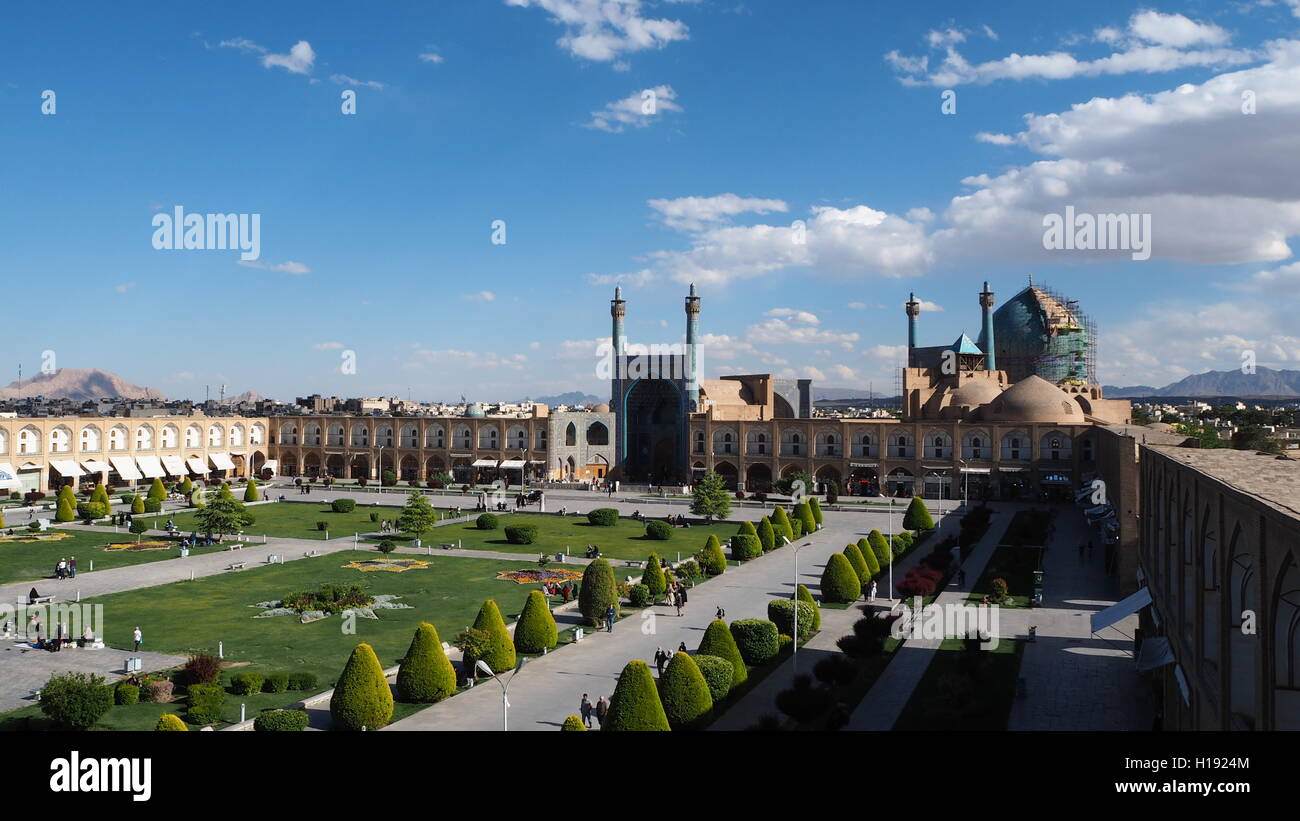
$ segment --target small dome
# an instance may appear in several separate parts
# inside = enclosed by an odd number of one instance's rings
[[[997,382],[989,379],[972,379],[966,381],[949,395],[948,406],[978,407],[992,402],[1002,394],[1001,388]]]
[[[468,418],[483,418],[487,415],[485,409],[482,403],[476,402],[467,406],[464,416]]]
[[[609,403],[600,403],[596,405],[590,410],[596,413],[609,413],[611,409]]]
[[[987,421],[1084,423],[1083,410],[1064,391],[1039,376],[1031,375],[1018,382],[999,395],[983,409],[982,418]]]

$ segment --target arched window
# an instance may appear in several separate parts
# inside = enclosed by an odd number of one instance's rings
[[[705,433],[702,431],[696,431],[694,438],[694,452],[702,455],[705,451]]]
[[[61,425],[50,431],[50,452],[55,453],[64,453],[71,451],[71,431],[65,426]]]
[[[121,451],[127,449],[127,431],[125,426],[118,425],[110,429],[108,442],[110,451]]]
[[[102,446],[101,439],[101,433],[98,427],[93,425],[89,425],[81,429],[79,436],[79,450],[82,452],[96,452],[100,451]]]
[[[351,435],[351,445],[354,447],[369,447],[369,428],[365,424],[359,423],[353,425]]]
[[[609,444],[609,431],[607,426],[602,422],[598,421],[589,426],[587,430],[587,444],[595,446],[605,446]]]
[[[244,444],[244,425],[236,423],[231,429],[229,433],[229,445],[232,447],[242,447]],[[315,426],[316,431],[315,440],[315,444],[320,444],[320,425]]]
[[[153,430],[150,426],[144,425],[136,429],[135,436],[135,450],[148,450],[153,449]]]
[[[40,451],[40,437],[38,431],[33,427],[28,426],[20,430],[18,438],[18,454],[36,453]]]
[[[213,425],[209,426],[208,437],[208,447],[221,447],[224,442],[224,432],[220,425]]]
[[[255,424],[250,428],[249,445],[260,445],[264,444],[265,438],[265,429],[261,422]]]
[[[570,422],[566,428],[565,437],[565,446],[576,446],[577,434],[575,423]]]
[[[169,424],[163,427],[161,434],[161,447],[164,449],[177,449],[179,444],[179,431],[175,425]]]

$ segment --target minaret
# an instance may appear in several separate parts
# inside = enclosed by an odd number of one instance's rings
[[[699,375],[697,371],[697,364],[696,347],[698,336],[698,325],[701,308],[700,299],[697,295],[695,284],[691,283],[689,295],[685,298],[685,311],[687,318],[687,331],[686,336],[688,363],[687,380],[688,410],[692,412],[699,410]]]
[[[909,366],[911,366],[911,351],[917,347],[917,318],[920,312],[920,303],[916,301],[914,293],[911,293],[909,300],[905,305],[908,318],[908,332]]]
[[[612,330],[612,344],[614,351],[616,368],[621,366],[620,361],[624,354],[625,337],[624,320],[626,313],[626,303],[621,296],[621,286],[616,286],[614,298],[611,302]]]
[[[985,354],[985,364],[986,370],[991,371],[997,370],[995,354],[995,343],[992,316],[992,308],[994,304],[994,293],[989,290],[988,282],[984,281],[984,290],[979,294],[979,300],[982,312],[982,328],[979,338],[978,345]]]

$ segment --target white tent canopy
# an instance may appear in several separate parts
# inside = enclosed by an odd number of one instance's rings
[[[137,463],[145,478],[160,478],[167,475],[158,457],[153,455],[142,455],[135,458]]]
[[[525,467],[525,461],[516,459],[514,460],[505,460],[500,463],[500,468],[521,469]]]
[[[71,478],[76,478],[82,475],[83,471],[76,461],[70,460],[51,460],[50,465],[64,477]]]
[[[1119,622],[1150,604],[1152,600],[1148,587],[1144,587],[1117,603],[1092,614],[1090,627],[1091,633],[1096,633]]]
[[[101,474],[111,472],[113,469],[111,465],[105,462],[97,460],[84,460],[81,464],[87,473],[92,474]]]
[[[21,483],[12,464],[7,462],[0,462],[0,488],[4,488],[8,489],[21,487]]]
[[[110,459],[114,469],[123,480],[137,480],[142,478],[142,474],[138,471],[134,462],[130,457],[115,456],[111,456]]]
[[[229,454],[223,452],[219,453],[209,454],[209,458],[214,466],[216,470],[235,470],[235,465]]]
[[[472,463],[472,467],[497,467],[497,460],[491,459],[478,459]]]
[[[164,466],[168,474],[175,477],[183,477],[187,475],[187,471],[184,461],[181,457],[173,455],[165,455],[161,457]]]
[[[191,471],[199,475],[206,475],[209,471],[206,465],[205,460],[201,457],[191,457],[186,460],[187,465]]]

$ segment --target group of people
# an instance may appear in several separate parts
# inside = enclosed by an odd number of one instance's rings
[[[666,590],[667,601],[675,608],[678,617],[683,616],[683,609],[687,602],[687,594],[686,587],[679,581],[674,581]]]
[[[688,528],[691,526],[685,516],[679,515],[668,515],[665,520],[670,526]]]
[[[579,586],[577,581],[573,581],[562,583],[552,581],[542,584],[542,590],[545,596],[558,596],[566,603],[575,600],[578,595]]]
[[[133,522],[133,516],[129,513],[118,513],[111,516],[112,521],[115,526],[124,526],[129,527]]]
[[[654,656],[654,660],[659,676],[663,677],[665,666],[673,658],[674,652],[658,647]],[[677,652],[688,652],[685,643],[680,642]]]
[[[585,554],[585,558],[591,559],[598,558],[602,555],[597,545],[590,544],[586,546]]]
[[[391,533],[396,532],[396,528],[393,522],[385,519],[380,521],[380,532],[385,533]]]
[[[598,725],[602,726],[609,709],[609,701],[602,695],[593,706],[588,694],[583,693],[579,711],[584,724],[588,728],[592,728],[592,719],[593,713],[596,718]]]
[[[70,559],[62,558],[56,563],[55,572],[55,577],[60,580],[71,578],[75,578],[77,574],[77,565],[75,555]]]

